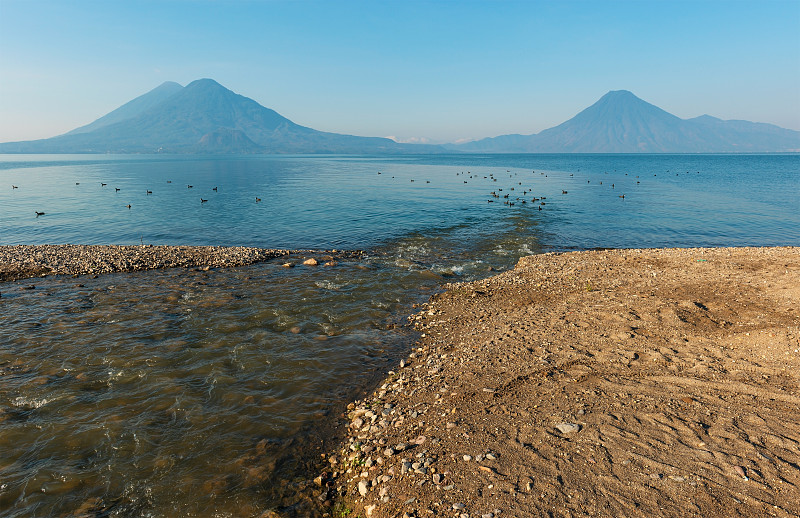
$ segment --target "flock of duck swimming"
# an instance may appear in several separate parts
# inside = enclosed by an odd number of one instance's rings
[[[504,205],[513,206],[517,204],[538,204],[538,210],[542,211],[546,203],[546,196],[532,196],[529,198],[526,197],[533,194],[533,188],[523,187],[521,191],[522,195],[520,197],[518,187],[523,184],[520,180],[516,185],[505,191],[501,188],[495,189],[488,194],[492,197],[486,201],[490,203],[501,200]],[[463,175],[469,179],[481,179],[494,182],[498,182],[498,178],[492,172],[484,176],[467,171],[455,174],[458,176]],[[45,216],[45,212],[35,211],[36,217]],[[209,200],[200,196],[200,204],[207,203]],[[153,191],[146,188],[146,195],[152,195]],[[562,189],[560,194],[565,195],[569,194],[567,190]],[[256,196],[255,203],[260,203],[262,199]],[[219,187],[215,186],[210,190],[217,192]],[[617,196],[621,199],[625,199],[626,195],[622,194]],[[100,182],[101,187],[106,187],[108,183]],[[187,184],[187,189],[194,189],[193,185]],[[120,192],[122,189],[114,187],[114,192]],[[509,178],[516,176],[520,173],[509,174]],[[127,209],[132,209],[132,204],[126,204]],[[544,172],[540,172],[540,176],[547,177]],[[18,189],[18,185],[12,185],[12,189]],[[611,183],[611,189],[615,189],[615,184]],[[467,184],[468,180],[464,179],[462,183]],[[430,180],[426,180],[427,185],[431,183]],[[570,174],[569,177],[574,177],[574,174]],[[591,179],[586,181],[591,184]],[[75,183],[80,186],[80,181]],[[506,173],[512,173],[508,169]],[[598,184],[603,185],[602,180]],[[166,183],[171,184],[169,179]],[[416,180],[412,179],[409,181],[413,182]],[[376,174],[381,175],[381,171]],[[637,180],[638,185],[641,180]],[[535,169],[532,174],[536,173]]]

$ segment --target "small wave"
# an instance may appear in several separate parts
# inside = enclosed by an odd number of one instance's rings
[[[528,244],[524,243],[519,249],[520,252],[527,255],[533,255],[534,253],[530,248]]]
[[[320,288],[335,291],[340,289],[346,286],[346,283],[336,283],[329,280],[324,280],[320,281],[315,281],[315,285]]]
[[[41,408],[53,400],[51,399],[44,398],[38,399],[21,396],[14,399],[13,405],[21,408],[36,409]]]

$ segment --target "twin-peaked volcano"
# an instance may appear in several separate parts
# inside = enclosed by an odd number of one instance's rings
[[[446,149],[462,152],[573,153],[727,153],[800,151],[800,132],[748,121],[725,121],[708,116],[684,120],[640,99],[628,91],[612,91],[568,121],[534,135],[506,135],[458,145],[438,146],[403,144],[384,138],[354,136],[323,132],[299,125],[251,99],[230,91],[211,79],[200,79],[184,87],[176,83],[167,82],[87,125],[50,139],[0,144],[0,153],[266,153],[338,153],[361,154],[400,153],[438,153]]]
[[[610,92],[571,119],[557,126],[532,135],[505,135],[467,143],[454,147],[461,151],[500,152],[559,153],[693,153],[703,152],[727,153],[800,151],[800,132],[781,128],[777,126],[743,121],[725,121],[708,116],[684,120],[640,99],[627,90]]]
[[[182,87],[176,83],[165,83],[90,124],[54,138],[34,141],[0,144],[0,152],[47,153],[347,153],[381,153],[428,152],[437,148],[430,146],[404,145],[385,138],[360,137],[318,131],[297,124],[251,99],[234,93],[211,79],[201,79]]]

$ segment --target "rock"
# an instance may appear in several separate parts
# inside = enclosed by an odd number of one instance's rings
[[[433,475],[432,479],[435,484],[440,485],[444,480],[444,475],[440,474],[441,473],[437,473]]]
[[[581,429],[580,425],[573,423],[558,423],[555,427],[560,433],[564,434],[568,434],[572,433],[577,432]]]
[[[371,517],[377,507],[376,503],[371,505],[369,505],[365,506],[365,513],[367,518]]]
[[[472,456],[470,455],[463,455],[463,460],[468,462],[472,460]]]
[[[392,447],[388,447],[383,452],[386,457],[389,457],[395,454],[396,453],[394,449]]]
[[[312,266],[316,266],[320,263],[314,258],[311,258],[304,260],[302,264],[305,265]]]
[[[367,496],[368,490],[368,482],[365,480],[361,480],[358,484],[358,488],[359,494],[363,497]]]
[[[454,503],[452,506],[454,510],[464,510],[466,507],[466,505],[462,503]]]

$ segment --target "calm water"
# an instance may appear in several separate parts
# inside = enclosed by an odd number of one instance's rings
[[[0,285],[0,515],[46,516],[85,512],[122,516],[257,516],[269,508],[300,516],[314,513],[302,473],[316,461],[322,439],[341,405],[401,358],[415,337],[398,327],[415,302],[423,301],[443,282],[481,277],[513,266],[519,256],[543,251],[605,247],[800,245],[800,155],[651,155],[465,155],[401,157],[282,157],[14,156],[0,156],[0,243],[213,244],[298,248],[360,248],[369,253],[363,261],[342,261],[336,268],[283,268],[277,263],[205,272],[178,270],[35,280],[35,290],[20,290],[32,280]]]

